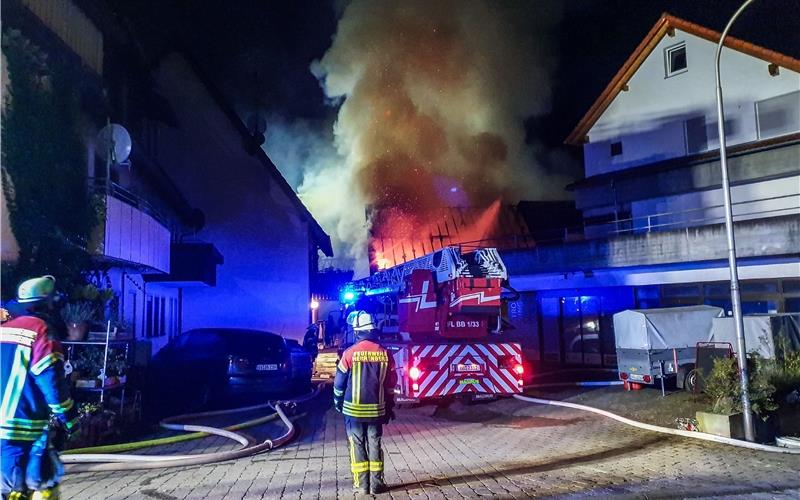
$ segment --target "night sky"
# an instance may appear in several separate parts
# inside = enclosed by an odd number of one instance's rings
[[[290,119],[333,120],[336,111],[326,104],[322,90],[309,69],[311,62],[321,57],[329,47],[344,2],[313,0],[294,0],[290,2],[247,0],[231,1],[209,0],[142,0],[135,2],[118,0],[112,4],[135,21],[137,31],[152,56],[176,41],[189,48],[231,100],[241,109],[259,108],[268,114],[277,114]],[[741,2],[737,0],[579,0],[561,1],[530,0],[533,9],[564,9],[557,33],[558,67],[554,76],[555,92],[552,113],[528,125],[529,133],[535,134],[550,147],[558,147],[563,140],[664,10],[719,31]],[[761,0],[752,5],[737,22],[730,34],[800,58],[800,0]]]

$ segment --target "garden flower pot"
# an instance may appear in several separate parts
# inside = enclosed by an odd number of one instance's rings
[[[85,340],[89,327],[89,322],[79,322],[77,323],[67,323],[67,332],[69,341],[81,341]]]
[[[699,431],[711,434],[738,439],[744,439],[743,424],[743,416],[741,413],[731,414],[719,414],[707,412],[697,411],[696,416],[698,423]]]

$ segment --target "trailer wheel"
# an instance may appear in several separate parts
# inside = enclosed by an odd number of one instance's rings
[[[684,378],[683,385],[684,390],[689,391],[687,392],[695,393],[697,388],[699,374],[697,369],[693,369],[686,373]]]

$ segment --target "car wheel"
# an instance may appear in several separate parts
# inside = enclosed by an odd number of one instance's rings
[[[698,381],[698,369],[693,369],[687,373],[684,379],[683,386],[684,390],[689,391],[687,392],[695,393],[697,389]]]

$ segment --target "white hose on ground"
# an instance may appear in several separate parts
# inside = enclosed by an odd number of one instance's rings
[[[615,380],[611,381],[591,381],[569,382],[561,382],[538,384],[532,384],[523,386],[524,389],[551,388],[569,386],[586,387],[600,387],[618,385],[623,385],[624,382],[620,380]]]
[[[520,395],[513,395],[518,400],[545,405],[558,406],[591,412],[613,419],[627,425],[654,432],[708,441],[761,451],[800,455],[800,449],[787,448],[743,441],[700,432],[680,430],[648,424],[629,419],[605,410],[569,402],[544,399]]]
[[[585,373],[587,372],[611,372],[618,373],[618,370],[613,368],[594,368],[588,367],[586,368],[563,369],[557,370],[553,370],[548,372],[536,373],[532,374],[531,378],[536,378],[543,377],[555,374],[575,372]]]
[[[285,444],[294,436],[296,429],[283,410],[282,405],[303,402],[317,396],[324,384],[318,384],[315,389],[308,394],[295,399],[226,410],[222,410],[180,415],[165,419],[159,424],[166,429],[190,432],[202,432],[227,438],[236,441],[242,446],[238,449],[220,452],[185,455],[99,454],[85,454],[65,455],[61,457],[62,463],[70,465],[68,473],[83,472],[114,471],[197,465],[236,459],[260,453]],[[259,444],[251,436],[209,426],[172,423],[178,420],[182,420],[245,412],[264,408],[273,408],[287,428],[287,432],[275,439],[267,439]]]

